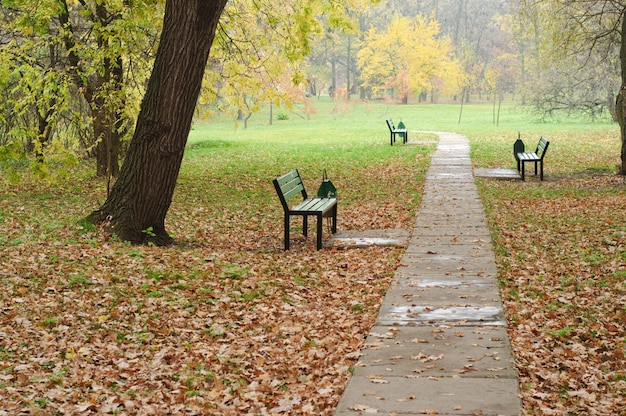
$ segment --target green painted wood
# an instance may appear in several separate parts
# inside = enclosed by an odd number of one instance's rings
[[[308,198],[304,185],[297,169],[294,169],[286,174],[274,179],[273,184],[280,200],[284,211],[284,246],[285,250],[289,250],[290,216],[303,216],[303,233],[306,237],[308,229],[308,216],[317,216],[317,233],[316,244],[318,250],[322,248],[322,217],[331,217],[331,232],[336,234],[337,226],[337,198]],[[302,202],[298,203],[291,209],[289,205],[290,200],[299,194],[302,195]]]
[[[392,146],[395,141],[395,137],[396,135],[400,135],[403,139],[403,143],[406,143],[408,140],[408,132],[406,128],[400,129],[395,127],[393,122],[391,118],[387,118],[386,121],[388,127],[390,132],[390,143]]]
[[[537,146],[535,152],[524,152],[525,146],[518,135],[518,138],[514,145],[514,154],[517,161],[518,169],[521,173],[522,180],[525,180],[525,162],[530,162],[535,164],[535,175],[537,175],[540,169],[540,178],[542,181],[544,176],[543,174],[544,170],[543,163],[544,158],[550,143],[545,137],[541,136]],[[520,153],[515,151],[521,149]]]

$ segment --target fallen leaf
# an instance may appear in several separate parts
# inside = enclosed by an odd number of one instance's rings
[[[351,410],[368,413],[369,414],[374,414],[378,412],[378,410],[365,405],[355,404],[347,409]]]
[[[372,379],[371,382],[377,384],[388,384],[389,382],[388,380],[380,379]]]

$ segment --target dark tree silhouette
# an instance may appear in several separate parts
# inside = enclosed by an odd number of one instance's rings
[[[102,206],[90,214],[88,220],[95,224],[103,224],[121,239],[135,243],[151,242],[157,245],[167,245],[173,242],[165,228],[165,218],[171,203],[208,57],[215,36],[217,25],[228,0],[166,0],[163,28],[154,65],[142,103],[135,131],[117,181],[112,188],[109,196]]]

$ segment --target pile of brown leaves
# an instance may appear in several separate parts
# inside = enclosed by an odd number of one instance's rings
[[[142,414],[180,413],[257,414],[276,412],[329,413],[349,376],[350,354],[359,348],[383,294],[397,258],[396,250],[374,248],[361,253],[328,251],[314,256],[301,251],[246,254],[212,252],[199,246],[191,250],[137,248],[132,255],[122,255],[117,244],[63,246],[43,243],[38,252],[18,252],[4,263],[4,288],[1,358],[2,407],[12,413],[17,410],[74,413],[90,410],[99,413],[125,411]]]
[[[314,219],[307,240],[294,230],[291,251],[282,251],[282,211],[276,198],[268,198],[268,206],[253,210],[243,205],[235,211],[221,207],[219,212],[198,201],[192,203],[183,189],[168,218],[169,229],[177,234],[177,245],[167,248],[129,246],[98,230],[88,230],[74,222],[85,208],[71,204],[78,196],[55,197],[56,190],[24,185],[7,189],[0,205],[0,318],[0,415],[27,414],[316,414],[332,414],[346,384],[357,356],[401,255],[401,248],[371,248],[355,250],[315,250]],[[415,215],[414,203],[399,197],[393,204],[362,203],[350,210],[340,202],[339,228],[379,228],[410,227]],[[388,172],[404,181],[404,172]]]
[[[581,414],[616,415],[626,413],[626,213],[622,208],[626,203],[626,191],[622,177],[609,175],[542,183],[508,184],[489,183],[493,203],[491,223],[498,229],[497,250],[500,277],[509,325],[509,331],[520,378],[524,408],[527,414],[548,415]]]

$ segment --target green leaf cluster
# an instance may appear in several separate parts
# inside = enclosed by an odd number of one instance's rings
[[[1,3],[3,15],[2,27],[8,41],[0,45],[0,116],[3,126],[0,130],[0,145],[13,141],[21,144],[25,152],[34,154],[41,163],[47,160],[55,142],[79,156],[93,154],[96,145],[101,138],[97,132],[103,129],[122,135],[130,131],[129,122],[136,115],[155,48],[162,12],[160,2],[147,0],[129,2],[120,0],[47,0],[43,1],[23,0],[6,0]]]

